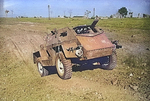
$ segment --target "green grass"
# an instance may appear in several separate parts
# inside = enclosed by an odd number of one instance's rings
[[[125,29],[135,29],[146,30],[150,30],[150,19],[148,18],[126,18],[122,19],[100,19],[97,25],[97,26],[106,28],[112,30],[117,30],[117,31]],[[11,22],[13,23],[17,21],[24,22],[32,22],[37,23],[48,24],[53,26],[53,25],[62,27],[66,27],[68,26],[70,27],[80,25],[85,25],[83,24],[90,25],[93,21],[93,19],[89,19],[73,18],[51,18],[51,20],[49,20],[46,18],[18,18],[20,19],[12,18],[0,18],[1,25],[3,23],[7,23]]]
[[[112,29],[116,30],[117,28],[117,30],[122,29],[137,29],[146,30],[150,30],[150,19],[148,18],[144,19],[146,18],[140,18],[142,19],[136,18],[126,18],[124,19],[108,19],[100,20],[98,24],[98,26],[106,27]]]
[[[148,18],[140,18],[142,19],[136,18],[127,18],[123,19],[107,19],[99,20],[98,26],[110,28],[108,29],[118,29],[123,28],[127,29],[125,28],[134,29],[149,30],[150,30],[150,19]],[[76,19],[72,18],[70,19],[66,18],[68,19],[64,18],[66,19],[60,18],[53,18],[50,20],[49,20],[45,18],[37,19],[39,18],[23,18],[19,19],[19,21],[30,22],[42,23],[46,23],[52,25],[61,25],[68,26],[66,25],[70,24],[70,26],[85,25],[84,24],[90,25],[91,24],[93,20],[91,19]]]
[[[41,19],[35,18],[22,18],[18,19],[18,21],[27,22],[32,22],[45,24],[49,24],[49,26],[54,26],[54,24],[57,28],[57,26],[64,27],[70,27],[74,26],[87,24],[91,24],[92,20],[90,19],[79,19],[69,18],[71,19],[65,18],[51,18],[51,20],[49,20],[46,18],[39,18]]]
[[[107,30],[111,32],[113,31],[117,32],[121,34],[128,34],[130,35],[144,33],[141,31],[143,31],[144,30],[146,34],[149,34],[150,28],[150,19],[148,18],[127,18],[123,19],[100,19],[97,25],[98,26],[104,29],[105,30]],[[93,21],[93,19],[83,19],[79,18],[81,19],[71,18],[72,19],[64,18],[66,19],[60,18],[53,18],[50,20],[49,20],[46,18],[40,18],[42,19],[34,18],[21,18],[16,21],[26,22],[30,22],[46,24],[47,25],[46,28],[52,30],[56,28],[59,29],[59,28],[68,27],[74,27],[80,25],[90,25]]]

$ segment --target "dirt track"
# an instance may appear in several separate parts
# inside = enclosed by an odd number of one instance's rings
[[[41,101],[41,100],[45,101],[71,100],[75,101],[79,100],[90,101],[99,101],[97,100],[104,101],[134,101],[149,100],[144,98],[148,97],[147,96],[147,95],[144,97],[139,93],[134,90],[131,89],[129,85],[121,85],[122,80],[118,77],[122,75],[118,73],[123,73],[123,72],[119,64],[118,67],[120,69],[115,69],[112,71],[107,71],[97,68],[93,70],[79,71],[73,71],[73,77],[69,80],[62,80],[57,76],[56,72],[52,73],[54,74],[46,77],[40,77],[36,68],[36,65],[33,64],[32,57],[32,53],[38,51],[39,49],[39,44],[44,43],[43,36],[47,34],[43,33],[36,29],[40,28],[40,24],[28,23],[16,23],[18,24],[8,25],[2,25],[1,29],[0,30],[1,35],[4,39],[4,44],[3,51],[5,51],[6,52],[2,55],[10,55],[16,60],[11,60],[14,61],[20,61],[16,63],[19,65],[16,67],[11,67],[11,71],[15,70],[16,71],[12,72],[7,71],[8,75],[5,79],[1,79],[1,83],[2,87],[0,88],[1,92],[0,99],[3,101],[11,100],[15,101],[22,100],[22,99],[27,101],[30,99],[37,100]],[[16,73],[17,69],[21,71],[14,75],[12,73]],[[7,95],[15,95],[11,97]],[[11,64],[5,64],[8,65],[7,68]],[[118,52],[119,55],[122,52]],[[125,48],[129,48],[131,47],[127,47]],[[54,67],[54,71],[56,71]],[[6,72],[4,76],[6,76]],[[19,85],[18,87],[15,85]],[[24,68],[20,67],[23,66]],[[23,61],[24,63],[21,62]],[[13,87],[15,88],[10,88]]]
[[[39,35],[27,34],[23,34],[25,35],[16,35],[8,38],[7,41],[8,39],[7,43],[8,42],[7,46],[10,50],[11,52],[15,54],[18,58],[23,60],[25,61],[29,59],[31,59],[31,54],[39,49],[39,45],[44,42],[43,41],[43,40],[41,36]]]

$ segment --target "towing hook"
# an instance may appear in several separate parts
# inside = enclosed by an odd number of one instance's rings
[[[116,49],[122,48],[122,45],[118,45],[119,41],[120,40],[114,40],[116,41],[111,41],[113,45],[114,43],[116,45]]]

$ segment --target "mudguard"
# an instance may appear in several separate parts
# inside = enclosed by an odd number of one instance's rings
[[[63,51],[66,58],[77,58],[77,56],[75,54],[76,50],[73,49],[76,48],[77,46],[78,45],[74,42],[71,43],[63,43],[62,46]],[[72,49],[73,50],[70,50],[68,49]]]

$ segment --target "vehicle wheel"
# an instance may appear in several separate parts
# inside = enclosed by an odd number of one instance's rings
[[[62,52],[61,51],[58,55],[57,53],[56,60],[56,66],[59,77],[63,79],[70,79],[72,75],[72,66],[71,61],[65,58]]]
[[[111,70],[115,68],[117,63],[117,59],[116,52],[114,50],[112,54],[113,55],[107,56],[108,60],[107,63],[102,64],[102,68],[107,70]]]
[[[40,62],[37,62],[37,65],[38,71],[41,76],[41,77],[46,76],[49,74],[48,70],[45,69]]]

